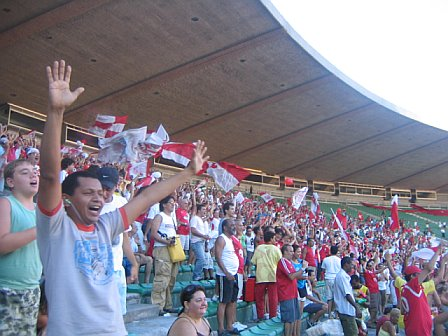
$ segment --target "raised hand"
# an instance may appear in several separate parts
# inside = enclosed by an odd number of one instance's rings
[[[194,174],[196,174],[202,170],[203,165],[209,158],[209,156],[205,156],[207,149],[204,142],[200,140],[198,140],[196,144],[196,148],[195,148],[193,156],[190,162],[189,167],[193,170]]]
[[[84,90],[82,87],[78,88],[74,91],[70,91],[71,66],[66,66],[64,60],[58,61],[53,62],[53,67],[47,66],[46,68],[47,76],[49,84],[49,112],[62,112],[73,103]]]

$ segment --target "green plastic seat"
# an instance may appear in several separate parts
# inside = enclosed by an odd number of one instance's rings
[[[260,335],[273,336],[277,336],[277,331],[273,329],[271,330],[265,329],[261,329],[258,325],[253,327],[252,327],[248,330],[250,331],[252,335]]]

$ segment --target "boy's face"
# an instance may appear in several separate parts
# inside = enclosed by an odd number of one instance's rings
[[[18,165],[14,169],[13,178],[7,178],[6,182],[8,186],[14,190],[15,192],[19,192],[25,195],[29,195],[33,196],[37,193],[39,185],[39,177],[36,170],[30,162],[24,162]]]

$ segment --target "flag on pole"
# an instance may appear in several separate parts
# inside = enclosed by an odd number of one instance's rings
[[[237,204],[242,204],[245,200],[245,199],[244,195],[240,192],[238,192],[234,199],[235,206]]]
[[[265,203],[268,203],[274,200],[274,199],[270,194],[266,193],[262,193],[262,194],[260,193],[261,198],[263,199]]]
[[[308,187],[302,187],[302,188],[298,190],[293,194],[292,199],[292,206],[297,210],[299,209],[308,191]]]
[[[331,211],[333,215],[335,222],[336,223],[338,228],[341,232],[341,234],[344,240],[349,241],[348,237],[345,232],[345,230],[344,230],[340,220],[336,214],[334,212],[332,208],[331,207]]]
[[[319,215],[320,211],[320,206],[318,201],[319,197],[318,193],[314,191],[311,202],[311,206],[310,209],[316,219]]]
[[[233,188],[245,178],[250,175],[250,172],[243,168],[234,164],[225,162],[224,161],[216,162],[209,161],[207,171],[206,171],[225,192],[229,191]]]
[[[98,114],[95,123],[89,130],[92,133],[100,137],[107,138],[111,137],[123,131],[125,125],[127,121],[128,116],[114,116],[104,115]]]
[[[399,229],[399,225],[398,206],[398,195],[396,195],[392,198],[391,205],[391,215],[390,230],[394,231]]]

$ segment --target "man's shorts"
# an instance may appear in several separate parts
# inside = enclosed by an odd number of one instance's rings
[[[36,327],[40,298],[40,288],[38,287],[32,289],[18,290],[6,288],[0,288],[0,335],[15,335],[35,335],[36,331]]]
[[[326,292],[327,301],[332,300],[334,300],[334,280],[325,280]]]
[[[239,291],[237,274],[234,275],[234,280],[228,280],[226,276],[223,276],[217,275],[217,279],[219,282],[219,302],[221,303],[225,303],[236,302],[238,297],[238,291]]]
[[[301,318],[300,315],[298,299],[296,298],[292,299],[283,301],[280,302],[280,307],[281,321],[284,323],[293,323]]]
[[[251,252],[247,251],[247,253],[245,263],[246,266],[250,266],[251,264],[251,260],[253,256],[254,252]]]
[[[310,303],[304,307],[304,312],[306,312],[310,314],[313,314],[318,312],[323,309],[323,305],[319,303]]]
[[[182,247],[184,251],[189,251],[190,243],[190,236],[188,235],[179,235],[180,240],[181,244]]]

